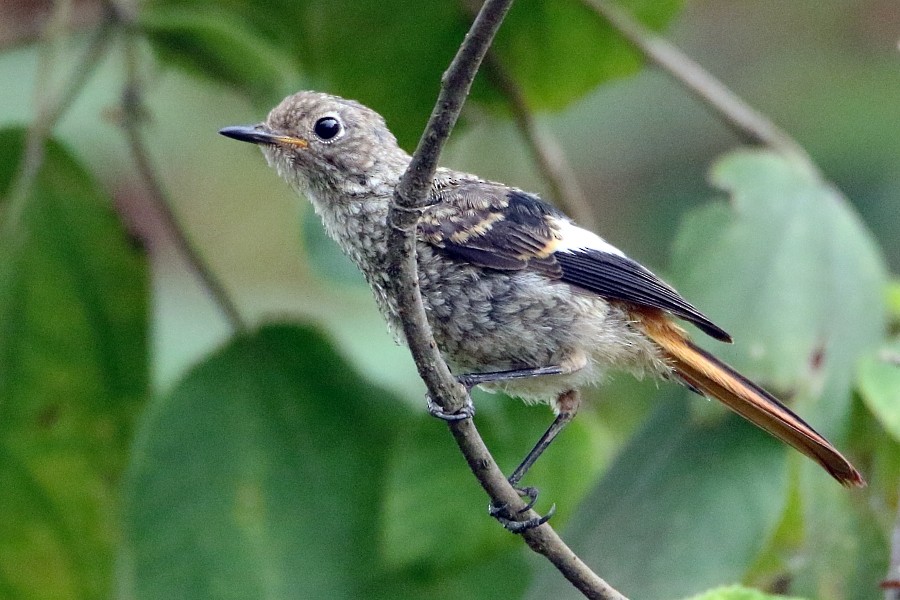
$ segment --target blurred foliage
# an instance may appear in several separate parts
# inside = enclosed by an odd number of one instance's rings
[[[330,91],[379,108],[402,145],[411,149],[419,137],[437,96],[440,79],[467,29],[477,3],[438,0],[361,2],[357,0],[283,0],[265,3],[240,1],[198,0],[188,3],[170,0],[150,0],[140,20],[161,60],[196,71],[248,93],[264,108],[270,108],[290,90],[284,90],[283,66],[288,65],[316,81],[326,82]],[[641,67],[637,53],[579,0],[522,0],[513,6],[494,47],[535,108],[562,108],[606,79],[631,73]],[[651,26],[661,27],[674,16],[682,0],[629,0],[622,2]],[[500,96],[482,79],[473,91],[473,99],[498,103]],[[575,55],[586,60],[570,60]]]
[[[792,600],[786,596],[765,594],[756,590],[745,588],[738,586],[732,586],[714,589],[710,591],[690,598],[687,600],[788,600]]]
[[[765,434],[734,416],[714,425],[692,420],[682,398],[665,401],[622,451],[598,486],[586,497],[565,537],[572,549],[627,596],[635,598],[675,598],[695,593],[724,581],[740,580],[777,526],[786,501],[787,477],[785,449],[773,444]],[[543,565],[529,598],[577,597],[553,569]],[[618,540],[612,553],[606,541]]]
[[[107,197],[66,149],[52,139],[41,148],[44,158],[25,197],[17,229],[7,231],[0,247],[0,472],[0,595],[11,598],[98,598],[108,595],[119,533],[118,509],[122,472],[130,458],[133,411],[146,401],[149,365],[147,352],[148,286],[146,265],[125,235]],[[16,177],[25,153],[25,130],[4,129],[0,131],[0,192],[3,198],[14,198],[21,183]]]
[[[859,392],[866,405],[888,433],[898,442],[900,442],[900,402],[898,402],[897,391],[900,387],[900,339],[893,342],[863,358],[859,366]]]
[[[749,376],[762,379],[786,396],[817,397],[824,391],[829,394],[827,405],[816,405],[817,422],[830,434],[838,433],[849,412],[849,388],[859,355],[882,340],[885,325],[884,292],[887,282],[882,258],[871,237],[841,193],[803,165],[771,153],[740,151],[720,159],[712,168],[711,183],[729,193],[729,204],[715,203],[688,214],[673,249],[673,276],[683,294],[700,304],[715,321],[733,323],[730,333],[741,343],[715,351]]]
[[[571,587],[486,515],[486,500],[443,426],[422,411],[421,387],[404,349],[393,346],[358,275],[325,236],[311,210],[298,215],[290,195],[249,148],[214,138],[217,126],[258,120],[286,93],[308,86],[359,99],[383,113],[405,147],[414,146],[476,2],[150,0],[109,23],[120,34],[92,75],[44,140],[26,125],[55,101],[59,72],[78,71],[83,38],[51,26],[45,39],[0,52],[0,89],[0,531],[0,596],[7,598],[515,598],[578,597]],[[777,391],[837,442],[870,479],[867,490],[844,490],[807,460],[717,407],[666,387],[666,397],[649,402],[656,388],[619,378],[601,391],[605,402],[585,409],[528,475],[542,491],[538,508],[560,507],[553,522],[596,571],[633,598],[776,599],[750,588],[716,587],[736,582],[821,600],[875,597],[886,568],[900,482],[900,382],[897,362],[898,284],[889,284],[885,263],[900,265],[896,223],[898,126],[891,102],[900,90],[895,51],[886,59],[878,23],[898,10],[890,0],[812,5],[714,0],[696,3],[677,35],[719,70],[747,60],[736,84],[798,136],[833,182],[784,156],[745,148],[714,158],[731,142],[677,89],[647,75],[624,83],[610,81],[639,70],[639,56],[578,0],[519,0],[494,47],[535,110],[558,110],[539,119],[565,143],[611,240],[635,256],[662,259],[671,240],[671,278],[686,296],[737,337],[735,346],[709,348]],[[116,122],[123,81],[143,94],[149,151],[188,231],[256,328],[229,334],[187,274],[126,153]],[[489,77],[479,76],[466,114],[469,127],[446,157],[458,166],[526,187],[542,187]],[[549,411],[479,393],[476,422],[503,469],[511,470],[550,421]],[[622,4],[654,29],[668,26],[682,1],[626,0]],[[703,171],[728,200],[709,202]],[[782,55],[768,37],[782,29]]]

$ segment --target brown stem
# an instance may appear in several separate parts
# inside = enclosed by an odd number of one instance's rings
[[[53,129],[71,105],[93,73],[104,54],[111,38],[112,28],[108,18],[100,27],[91,40],[81,59],[73,69],[68,80],[56,95],[50,90],[51,58],[56,41],[47,38],[64,36],[66,31],[61,15],[51,20],[47,31],[43,34],[45,45],[41,56],[38,81],[35,96],[36,113],[27,133],[23,159],[7,200],[7,205],[2,226],[2,240],[18,240],[24,233],[19,225],[31,189],[43,163],[45,144]],[[60,4],[58,9],[61,13],[67,10],[65,4]]]
[[[129,37],[126,41],[126,82],[122,97],[122,124],[128,144],[139,174],[144,184],[146,193],[158,210],[167,228],[171,233],[177,249],[225,317],[235,332],[245,332],[248,327],[220,279],[216,276],[192,241],[172,208],[171,202],[153,165],[141,133],[141,122],[145,116],[144,108],[141,97],[138,70],[138,53],[132,33],[128,32]],[[128,19],[127,7],[119,7],[119,19]]]
[[[389,272],[393,283],[392,295],[399,310],[406,340],[431,399],[447,413],[456,413],[469,401],[464,388],[456,382],[437,348],[424,310],[418,285],[415,232],[422,209],[427,206],[439,155],[455,123],[478,68],[512,0],[487,0],[481,8],[450,66],[443,76],[438,100],[412,159],[397,188],[388,218],[391,228],[388,239]],[[495,505],[504,505],[512,511],[524,510],[525,504],[500,470],[477,431],[472,418],[447,423],[474,474]],[[548,558],[567,579],[588,598],[603,600],[621,600],[625,598],[589,569],[564,543],[547,523],[521,534],[532,549]],[[534,518],[536,514],[530,510],[524,512],[523,518]]]

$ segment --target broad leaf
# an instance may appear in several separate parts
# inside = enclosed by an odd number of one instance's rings
[[[787,484],[785,449],[768,435],[732,415],[716,428],[691,420],[685,401],[668,401],[659,408],[643,430],[632,439],[565,530],[564,537],[576,553],[626,596],[645,599],[664,599],[693,594],[713,586],[740,580],[774,531],[784,510]],[[528,598],[577,598],[555,572],[542,566]]]
[[[295,68],[309,75],[317,88],[361,101],[382,113],[402,144],[411,150],[420,135],[438,93],[441,76],[463,39],[471,21],[468,2],[385,0],[280,0],[264,3],[236,0],[225,2],[156,0],[145,5],[150,17],[145,19],[155,47],[168,62],[191,65],[218,80],[252,91],[256,97],[273,95],[281,88],[274,79],[279,71],[266,48],[280,48],[280,55],[291,56]],[[497,54],[522,87],[530,104],[537,109],[562,108],[608,78],[630,74],[640,67],[639,55],[598,16],[577,0],[524,0],[514,5],[496,41]],[[659,28],[674,17],[682,0],[629,0],[621,4],[651,26]],[[483,76],[472,93],[475,99],[496,103],[500,98]],[[251,65],[255,59],[262,62],[257,73]]]
[[[776,595],[772,595],[756,590],[739,586],[731,586],[714,589],[686,600],[800,600],[799,598]]]
[[[124,561],[131,598],[280,598],[311,597],[352,598],[365,596],[363,587],[375,577],[380,498],[388,447],[394,434],[405,429],[400,402],[357,376],[320,336],[307,329],[274,326],[237,340],[194,370],[168,397],[160,399],[143,421],[131,465],[126,492]]]
[[[3,597],[76,599],[108,598],[112,587],[113,547],[117,538],[118,484],[126,461],[132,418],[147,390],[147,268],[110,207],[110,201],[65,148],[50,140],[44,147],[44,160],[28,196],[18,229],[0,241],[0,515],[0,593]],[[0,137],[0,195],[8,197],[23,154],[25,134],[23,130],[1,130]]]
[[[868,408],[884,428],[896,441],[900,442],[900,341],[895,341],[869,356],[865,357],[859,366],[858,378],[860,395]]]
[[[502,549],[520,548],[515,538],[504,534],[498,523],[487,515],[487,497],[467,467],[455,444],[440,443],[447,430],[443,424],[426,415],[408,433],[397,440],[387,479],[384,558],[387,564],[401,568],[419,567],[439,571],[446,563],[461,564],[474,560],[489,559]],[[560,436],[528,473],[523,485],[534,485],[541,490],[536,510],[545,511],[555,502],[559,509],[553,523],[559,526],[568,520],[601,469],[612,445],[586,410]],[[552,421],[552,412],[545,407],[528,407],[518,400],[499,396],[482,396],[477,399],[476,425],[501,468],[510,474]],[[424,511],[434,498],[442,498],[439,505]]]
[[[142,11],[139,24],[161,60],[202,76],[233,86],[254,98],[260,105],[273,104],[292,90],[298,81],[295,64],[284,54],[231,13],[208,7],[177,6]]]
[[[827,431],[841,430],[847,414],[853,370],[860,354],[881,340],[885,320],[883,294],[886,270],[873,240],[842,194],[800,163],[769,152],[742,150],[727,155],[713,166],[712,182],[730,194],[730,204],[714,204],[698,210],[686,220],[678,236],[673,257],[674,277],[681,292],[736,338],[734,346],[715,345],[714,352],[750,376],[787,395],[800,393],[807,401],[806,410],[816,408],[816,423]],[[827,401],[816,402],[823,390],[827,392]]]
[[[868,506],[862,491],[844,489],[825,478],[813,476],[806,470],[801,478],[803,499],[804,535],[803,546],[794,552],[804,558],[791,583],[791,592],[821,600],[866,600],[881,595],[879,585],[888,570],[889,545],[886,532],[873,514],[873,509]]]
[[[844,197],[805,165],[770,152],[744,150],[727,155],[713,167],[712,182],[729,193],[730,205],[716,204],[699,210],[687,220],[678,237],[674,259],[676,278],[683,293],[735,337],[735,346],[715,351],[750,376],[761,380],[785,397],[796,396],[796,410],[840,445],[849,423],[853,375],[860,355],[878,343],[883,335],[885,312],[883,293],[886,279],[883,261],[870,235]],[[837,597],[852,590],[871,595],[871,572],[862,559],[882,561],[884,545],[863,541],[857,532],[871,519],[854,511],[850,492],[837,486],[813,462],[802,460],[801,496],[805,537],[795,552],[805,557],[794,576],[802,583],[799,590],[820,598]],[[838,577],[838,565],[856,565],[852,572],[844,567]]]
[[[495,48],[501,61],[521,87],[531,107],[535,109],[561,109],[605,80],[632,74],[641,68],[643,59],[613,28],[582,1],[536,0],[520,0],[514,4],[495,41]],[[646,25],[655,29],[663,27],[676,15],[682,4],[681,0],[648,1],[644,0],[627,0],[616,4]]]

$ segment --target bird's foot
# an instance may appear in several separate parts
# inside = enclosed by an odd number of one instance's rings
[[[426,394],[427,409],[430,415],[439,419],[446,421],[457,421],[472,418],[475,413],[475,408],[470,398],[466,397],[466,403],[457,411],[452,413],[448,413],[439,405],[433,401],[430,395]]]
[[[489,514],[499,522],[504,528],[513,533],[520,534],[526,531],[540,526],[547,522],[555,513],[557,505],[553,504],[545,515],[531,518],[526,520],[519,520],[518,517],[530,510],[534,505],[537,499],[539,493],[537,488],[531,487],[520,488],[516,487],[516,491],[522,496],[528,499],[527,504],[522,509],[512,512],[506,504],[501,505],[493,504],[489,505]]]

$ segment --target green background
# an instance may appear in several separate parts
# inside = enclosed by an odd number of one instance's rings
[[[31,161],[26,141],[37,116],[54,105],[105,17],[101,6],[85,1],[41,11],[24,2],[0,5],[0,192],[0,598],[575,598],[572,587],[487,516],[487,503],[445,427],[424,413],[423,388],[406,350],[393,344],[361,279],[324,233],[305,200],[296,198],[253,149],[215,134],[224,125],[256,123],[286,93],[310,87],[359,99],[382,113],[405,147],[412,149],[436,95],[440,77],[468,26],[469,3],[434,0],[152,1],[123,10],[96,65]],[[781,396],[845,451],[870,480],[865,490],[843,490],[814,464],[713,405],[672,386],[617,376],[590,396],[586,407],[525,481],[542,489],[538,509],[559,506],[553,524],[598,574],[632,598],[759,598],[766,592],[826,600],[877,597],[888,566],[900,471],[900,383],[897,364],[898,285],[889,283],[900,266],[900,157],[898,6],[893,0],[787,3],[776,0],[628,1],[622,5],[665,35],[798,140],[821,170],[817,174],[795,159],[748,147],[683,88],[642,62],[608,25],[575,0],[519,0],[495,43],[497,57],[520,87],[544,131],[556,136],[585,191],[600,234],[661,274],[737,339],[734,346],[700,342]],[[499,91],[483,72],[441,163],[550,195]],[[223,316],[183,259],[134,162],[122,131],[122,91],[128,81],[140,83],[142,127],[151,161],[183,227],[250,327],[238,333]],[[553,417],[547,409],[476,391],[477,423],[502,469],[513,467]]]

